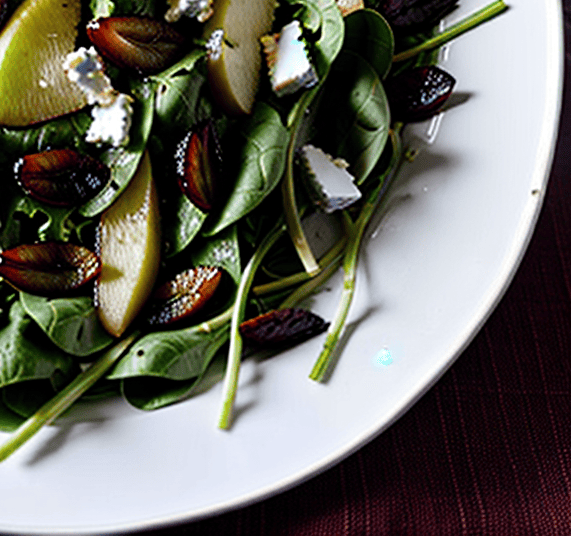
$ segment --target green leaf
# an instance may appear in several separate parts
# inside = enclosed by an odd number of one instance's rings
[[[319,38],[314,44],[316,52],[316,69],[321,79],[325,77],[330,66],[341,49],[343,43],[344,29],[343,18],[335,0],[289,0],[289,4],[301,6],[301,11],[297,16],[305,28],[314,34],[319,34]]]
[[[53,396],[58,388],[78,372],[78,366],[71,357],[56,347],[52,346],[25,311],[21,303],[16,300],[10,310],[10,322],[0,330],[0,429],[10,429],[19,423],[16,415],[27,417]]]
[[[197,207],[184,195],[177,195],[172,197],[163,205],[163,209],[161,217],[163,233],[163,239],[166,256],[170,257],[184,250],[198,234],[207,215]]]
[[[339,56],[330,73],[316,121],[318,134],[316,143],[333,156],[343,158],[350,164],[349,171],[355,176],[358,183],[363,182],[374,167],[387,141],[390,127],[390,110],[385,92],[377,74],[368,62],[354,52],[343,51]]]
[[[165,254],[170,257],[185,249],[199,232],[207,215],[182,194],[173,171],[175,150],[178,144],[194,124],[213,115],[212,104],[207,96],[209,90],[205,76],[195,69],[190,73],[169,76],[159,75],[156,93],[155,116],[150,146],[152,160],[164,163],[162,170],[163,180],[157,181],[158,194],[162,200],[161,213]],[[181,69],[193,68],[197,65],[188,60],[180,65],[175,72],[180,73]]]
[[[154,93],[150,82],[133,81],[131,91],[135,101],[133,105],[134,111],[129,143],[124,147],[110,148],[101,155],[101,161],[111,168],[111,179],[108,185],[93,199],[89,201],[80,208],[80,213],[86,217],[93,217],[100,213],[108,207],[115,201],[128,185],[138,166],[141,157],[146,146],[153,121],[154,101]]]
[[[240,253],[237,229],[235,225],[225,229],[216,235],[197,242],[196,247],[191,248],[190,254],[192,266],[215,266],[223,268],[232,278],[238,284],[241,277],[241,271]]]
[[[394,53],[395,43],[393,33],[387,21],[378,13],[370,9],[362,9],[352,13],[345,18],[345,37],[343,49],[357,53],[373,67],[381,80],[386,77],[391,67]]]
[[[13,432],[24,422],[25,418],[9,409],[9,408],[3,401],[0,395],[0,431],[5,432]]]
[[[12,306],[10,312],[10,323],[0,330],[0,388],[8,385],[27,380],[51,378],[56,371],[68,371],[74,364],[72,358],[54,346],[46,344],[47,340],[33,321],[26,313],[21,303],[17,301]]]
[[[111,16],[114,10],[115,6],[114,2],[110,0],[91,0],[90,4],[90,8],[92,12],[94,19],[100,18],[107,17]]]
[[[153,377],[149,378],[126,379],[121,382],[121,391],[123,396],[131,405],[144,410],[152,410],[179,402],[206,391],[208,389],[223,378],[226,363],[225,352],[218,350],[206,365],[206,367],[200,375],[188,380],[173,380]]]
[[[0,127],[0,145],[2,149],[0,153],[0,165],[6,164],[11,168],[15,161],[24,154],[30,154],[56,148],[74,148],[81,152],[87,152],[90,147],[84,139],[91,122],[91,115],[86,109],[66,116],[54,119],[39,126],[34,126],[23,129],[12,129],[5,127]]]
[[[20,298],[26,312],[30,315],[52,342],[67,353],[80,357],[88,356],[108,346],[114,339],[104,330],[99,321],[91,298],[87,297],[62,298],[52,299],[21,293]]]
[[[257,102],[252,113],[236,131],[229,132],[226,138],[227,145],[236,149],[226,156],[227,170],[237,170],[234,178],[227,174],[228,183],[220,186],[230,193],[223,207],[217,214],[213,214],[205,223],[204,235],[213,235],[240,219],[260,204],[279,183],[284,171],[289,134],[276,111],[265,103]]]
[[[153,376],[176,380],[185,380],[197,377],[202,373],[210,359],[218,349],[227,339],[227,325],[208,333],[198,331],[193,327],[177,330],[160,331],[147,334],[134,343],[127,353],[117,364],[107,377],[111,379],[122,379],[141,376]]]
[[[228,339],[228,324],[209,332],[199,331],[193,327],[181,330],[150,333],[135,343],[110,374],[109,379],[122,379],[122,394],[129,403],[141,409],[150,410],[180,401],[195,392],[210,367],[210,374],[219,367],[211,367],[212,362]],[[217,376],[222,374],[220,370]]]

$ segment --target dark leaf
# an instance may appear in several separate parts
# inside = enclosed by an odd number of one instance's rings
[[[72,292],[97,276],[101,269],[100,259],[92,252],[86,248],[69,243],[47,242],[43,243],[23,245],[4,251],[0,255],[0,276],[16,288],[29,293],[45,296],[59,295]]]
[[[437,113],[452,93],[455,83],[455,79],[445,71],[435,66],[425,66],[407,70],[385,82],[385,88],[389,102],[393,120],[404,122],[424,121]]]
[[[14,166],[14,171],[16,179],[21,186],[29,195],[38,200],[55,206],[68,206],[81,205],[101,191],[110,179],[110,169],[103,163],[87,155],[83,155],[71,149],[60,149],[27,155],[19,159]]]
[[[249,320],[244,321],[240,326],[240,332],[243,337],[256,346],[263,347],[289,346],[306,340],[323,332],[328,328],[329,324],[316,314],[306,310],[289,308],[289,309],[274,310]]]

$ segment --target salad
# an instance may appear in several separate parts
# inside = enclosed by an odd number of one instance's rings
[[[14,432],[0,451],[0,461],[77,400],[120,394],[137,409],[152,410],[190,398],[218,379],[224,380],[219,427],[230,428],[241,360],[256,351],[271,354],[326,331],[323,348],[309,376],[319,382],[332,372],[331,357],[341,336],[352,299],[358,255],[367,227],[401,162],[413,156],[400,141],[405,124],[427,119],[439,112],[454,88],[454,78],[435,65],[438,47],[504,10],[507,5],[498,0],[439,34],[434,28],[442,16],[454,9],[457,0],[384,0],[369,3],[328,0],[199,0],[93,1],[7,0],[3,2],[0,39],[0,139],[6,191],[0,202],[0,430]],[[326,320],[299,306],[341,267],[345,277],[338,310]],[[312,241],[311,236],[327,234],[331,239]]]

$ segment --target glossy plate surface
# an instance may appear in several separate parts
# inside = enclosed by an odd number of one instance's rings
[[[558,123],[562,78],[562,28],[558,1],[511,0],[508,12],[451,43],[441,65],[458,79],[456,104],[441,117],[433,143],[427,142],[414,164],[405,166],[387,204],[387,215],[372,232],[360,265],[357,290],[344,351],[328,384],[314,384],[307,377],[322,343],[322,337],[265,362],[246,361],[237,398],[237,420],[229,433],[216,429],[221,385],[187,402],[151,413],[138,412],[117,401],[77,407],[70,417],[42,431],[0,467],[0,532],[47,534],[113,533],[167,525],[218,513],[276,494],[331,466],[377,435],[404,413],[454,361],[484,322],[510,282],[531,235],[543,199]],[[338,301],[340,276],[314,300],[314,310],[329,319]],[[481,0],[464,0],[448,23],[483,6]],[[417,134],[426,140],[433,136],[423,124]]]

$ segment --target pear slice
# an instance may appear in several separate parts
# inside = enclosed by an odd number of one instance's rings
[[[251,112],[258,86],[262,60],[262,52],[260,38],[271,30],[276,4],[275,0],[215,0],[213,16],[206,22],[204,35],[208,39],[215,30],[222,29],[224,33],[221,53],[210,57],[208,61],[208,75],[213,94],[222,108],[228,113],[239,115]]]
[[[85,97],[79,88],[68,80],[63,68],[63,63],[66,55],[74,50],[81,14],[81,0],[25,0],[14,13],[0,34],[0,125],[12,127],[27,126],[80,109],[87,104]]]
[[[97,284],[97,304],[98,315],[105,329],[115,337],[121,336],[142,308],[151,292],[158,272],[160,255],[160,233],[159,210],[157,193],[152,175],[150,156],[145,151],[137,170],[128,187],[115,202],[102,214],[99,232],[99,252],[102,264],[101,274]]]

